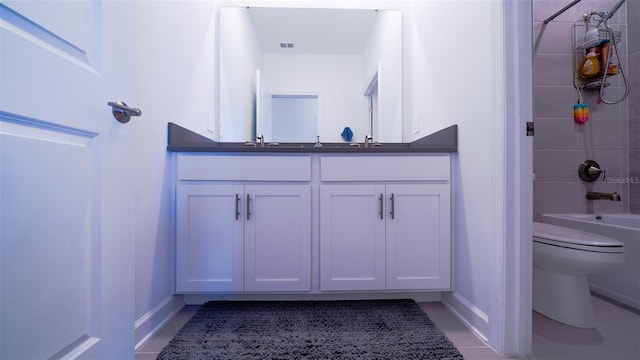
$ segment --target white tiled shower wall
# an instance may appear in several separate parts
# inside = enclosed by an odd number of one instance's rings
[[[576,124],[573,120],[573,105],[577,102],[578,94],[573,86],[572,53],[572,27],[575,22],[582,19],[582,14],[593,11],[610,10],[619,0],[583,0],[548,24],[541,37],[535,54],[534,93],[534,103],[536,134],[534,138],[534,212],[536,221],[540,221],[542,213],[570,213],[627,212],[640,213],[640,0],[627,0],[609,22],[614,29],[622,31],[623,35],[618,47],[624,68],[631,87],[629,97],[624,101],[615,105],[598,104],[598,91],[584,91],[583,96],[590,109],[590,120],[584,124]],[[555,0],[534,0],[534,39],[538,38],[544,20],[567,4]],[[605,169],[607,180],[591,183],[585,183],[579,179],[577,171],[579,163],[588,159],[595,160]],[[586,191],[617,192],[623,197],[621,202],[602,200],[591,201],[585,198]],[[607,80],[612,84],[605,91],[605,98],[618,99],[624,90],[621,74]]]

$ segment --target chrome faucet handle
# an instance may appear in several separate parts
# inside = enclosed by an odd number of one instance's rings
[[[260,144],[261,147],[264,147],[264,135],[262,134],[258,134],[260,135],[257,135],[256,139]]]
[[[606,172],[605,171],[605,170],[595,167],[589,167],[587,171],[588,171],[589,175],[590,175],[597,178],[600,177],[600,181],[604,181]]]
[[[604,182],[605,176],[605,170],[602,169],[598,163],[593,160],[586,160],[579,164],[578,173],[580,178],[584,181],[589,182],[593,182],[599,179]]]

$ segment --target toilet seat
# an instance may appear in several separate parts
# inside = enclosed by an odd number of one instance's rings
[[[596,234],[544,223],[533,222],[533,241],[539,243],[573,249],[586,251],[608,253],[624,253],[624,244],[617,240]]]

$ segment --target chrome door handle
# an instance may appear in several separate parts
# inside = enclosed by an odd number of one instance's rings
[[[107,104],[112,107],[112,111],[114,118],[118,121],[122,123],[126,123],[130,121],[131,116],[142,116],[142,111],[137,108],[131,108],[127,106],[127,104],[122,101],[116,101],[114,102],[108,102]]]
[[[238,220],[240,215],[239,206],[240,198],[238,194],[235,194],[235,219]]]
[[[250,194],[247,194],[246,197],[246,220],[250,220],[251,213],[250,210],[250,205],[251,199]]]
[[[390,210],[391,219],[395,219],[395,196],[393,192],[390,197],[391,203],[391,212]]]

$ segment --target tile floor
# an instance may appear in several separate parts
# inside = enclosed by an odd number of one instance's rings
[[[579,329],[567,326],[549,319],[537,313],[533,313],[533,359],[542,360],[596,359],[601,360],[608,359],[640,360],[640,315],[616,306],[597,297],[592,297],[598,324],[596,329]],[[484,359],[503,359],[474,335],[440,303],[436,302],[420,303],[421,307],[456,346],[467,360]],[[135,355],[136,360],[155,359],[158,354],[174,335],[190,318],[197,310],[199,306],[187,306],[166,326],[141,349]]]
[[[535,359],[540,360],[594,359],[601,360],[617,359],[640,360],[640,314],[629,311],[597,297],[592,297],[597,325],[595,329],[581,329],[568,326],[554,321],[544,316],[534,312],[532,321],[533,325],[533,354]]]

